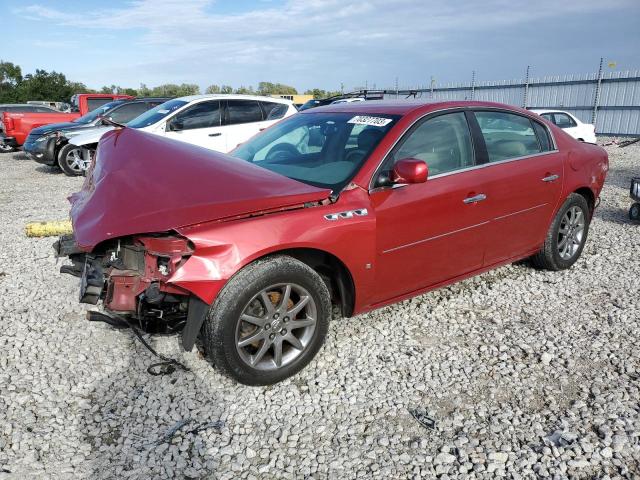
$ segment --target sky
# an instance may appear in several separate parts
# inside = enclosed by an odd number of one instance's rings
[[[38,68],[57,71],[92,88],[113,84],[136,88],[142,83],[151,87],[164,83],[196,83],[204,90],[209,84],[256,86],[261,80],[289,84],[301,91],[314,87],[338,91],[343,83],[345,91],[362,86],[385,88],[394,86],[397,77],[400,88],[428,85],[432,76],[437,84],[469,81],[473,70],[478,81],[523,78],[528,64],[533,77],[596,72],[600,58],[616,63],[615,70],[640,69],[640,0],[358,0],[73,0],[2,0],[3,20],[0,59],[21,65],[24,75]]]

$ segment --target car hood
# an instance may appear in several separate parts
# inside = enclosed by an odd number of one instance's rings
[[[327,198],[332,191],[314,187],[288,178],[240,159],[199,147],[129,128],[108,132],[100,142],[94,167],[89,172],[81,191],[71,196],[71,215],[76,243],[85,250],[91,250],[99,243],[108,239],[143,233],[162,232],[200,223],[302,205]]]
[[[111,131],[116,127],[108,126],[96,126],[86,131],[74,136],[69,139],[69,143],[78,146],[83,146],[98,143],[101,138],[105,133]]]
[[[59,123],[50,124],[35,128],[31,130],[30,134],[36,136],[42,135],[56,131],[67,130],[71,128],[85,127],[86,129],[87,125],[79,123],[72,122],[63,122]]]

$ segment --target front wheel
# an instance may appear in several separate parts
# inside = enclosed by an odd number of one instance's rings
[[[572,266],[580,256],[586,242],[590,221],[590,211],[586,199],[581,195],[573,193],[566,200],[559,210],[550,227],[544,244],[540,251],[531,258],[536,267],[554,271],[566,269]]]
[[[91,160],[91,150],[84,147],[70,144],[66,144],[60,151],[58,155],[58,163],[63,172],[68,176],[78,176],[83,175],[88,168]]]
[[[631,205],[629,212],[629,218],[632,220],[636,221],[640,221],[640,203],[637,202]]]
[[[231,279],[223,289],[209,311],[203,327],[202,336],[205,348],[216,366],[223,373],[246,385],[268,385],[276,383],[297,373],[311,361],[323,344],[328,328],[331,306],[328,288],[318,273],[305,264],[291,257],[282,255],[260,259],[244,268]]]

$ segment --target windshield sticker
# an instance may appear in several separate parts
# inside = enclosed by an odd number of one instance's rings
[[[169,113],[169,110],[165,109],[161,109],[161,110],[156,111],[161,114],[164,114]]]
[[[383,127],[389,124],[393,120],[391,119],[382,117],[364,116],[361,115],[353,117],[346,123],[379,127]]]

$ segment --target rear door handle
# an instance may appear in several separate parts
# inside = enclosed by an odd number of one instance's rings
[[[485,194],[480,193],[474,196],[465,198],[463,201],[466,204],[470,204],[479,202],[484,200],[487,198]]]
[[[221,136],[221,133],[219,132],[215,133],[213,133],[209,134],[210,137],[214,137]]]
[[[559,179],[559,175],[555,174],[553,174],[542,178],[543,183],[544,182],[552,182],[558,179]]]

